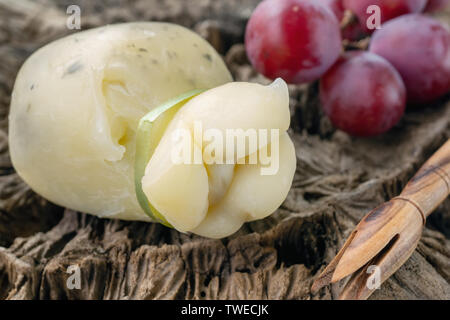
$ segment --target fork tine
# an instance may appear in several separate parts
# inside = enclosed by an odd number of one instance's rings
[[[380,253],[352,275],[338,298],[344,300],[357,299],[366,299],[386,280],[402,265],[404,264],[414,251],[421,237],[422,231],[422,226],[419,218],[417,223],[409,223],[404,225],[404,229],[391,240],[386,247],[381,250]],[[368,270],[372,266],[376,267],[379,269]],[[369,285],[369,280],[374,280],[376,282]]]
[[[358,271],[370,262],[378,257],[393,239],[397,236],[402,235],[402,239],[409,236],[404,234],[411,229],[419,231],[419,237],[423,223],[422,217],[411,204],[400,199],[395,199],[383,204],[370,212],[359,223],[335,258],[331,262],[316,280],[312,287],[312,292],[315,293],[322,287],[330,283],[334,283]],[[404,251],[410,249],[411,253],[415,248],[414,243],[409,243],[413,248],[409,248],[407,243],[404,243],[402,247],[398,248]],[[386,265],[386,270],[393,269]]]
[[[421,230],[423,226],[423,220],[421,215],[413,205],[406,201],[394,198],[394,199],[382,205],[369,213],[360,223],[357,228],[357,232],[353,240],[342,256],[336,268],[332,278],[332,282],[338,281],[358,270],[381,252],[396,235],[401,235],[402,238],[406,236],[405,231],[412,229],[417,229]],[[406,247],[401,249],[405,249],[409,244],[405,244]]]
[[[346,241],[344,245],[338,253],[314,282],[311,288],[312,293],[315,294],[323,287],[331,283],[332,278],[336,268],[340,260],[346,249],[350,244],[356,234],[357,230],[354,230]]]

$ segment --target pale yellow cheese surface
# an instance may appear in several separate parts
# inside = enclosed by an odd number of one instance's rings
[[[168,23],[142,22],[112,25],[77,33],[51,43],[34,53],[24,64],[17,77],[12,97],[9,120],[9,142],[11,158],[16,171],[34,191],[51,201],[65,207],[107,218],[151,221],[137,203],[134,181],[135,136],[139,120],[147,113],[168,100],[194,89],[208,89],[185,104],[173,117],[164,133],[159,132],[162,138],[147,166],[142,182],[143,190],[152,206],[177,230],[215,238],[225,237],[237,231],[243,223],[267,217],[281,205],[290,189],[296,166],[295,149],[287,133],[290,123],[288,87],[280,78],[268,86],[241,82],[234,82],[222,59],[206,41],[188,29]],[[261,175],[262,164],[174,164],[171,159],[173,131],[183,128],[192,133],[194,123],[200,122],[205,131],[212,129],[223,133],[229,129],[255,130],[264,129],[277,129],[280,134],[276,141],[268,140],[257,146],[247,146],[237,152],[242,159],[271,148],[274,144],[279,145],[279,169],[274,175]],[[203,153],[205,146],[204,136],[192,146]]]

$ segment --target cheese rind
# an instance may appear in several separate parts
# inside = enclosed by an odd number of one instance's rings
[[[142,22],[111,25],[77,33],[48,44],[34,53],[24,64],[17,77],[12,96],[9,120],[9,141],[11,158],[16,171],[35,191],[56,204],[102,217],[149,221],[149,217],[144,213],[137,202],[134,189],[133,174],[135,133],[139,119],[152,109],[172,98],[194,89],[207,89],[232,81],[231,76],[221,58],[209,44],[195,33],[183,27],[167,23]]]

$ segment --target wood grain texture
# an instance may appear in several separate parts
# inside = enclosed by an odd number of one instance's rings
[[[17,71],[25,59],[38,48],[52,40],[72,32],[65,28],[65,10],[69,4],[79,4],[82,9],[82,29],[110,23],[141,20],[172,21],[197,30],[220,50],[236,80],[268,83],[248,63],[242,43],[245,23],[258,0],[194,0],[114,0],[107,5],[100,1],[61,1],[39,0],[33,1],[40,9],[17,11],[0,0],[0,173],[0,299],[289,299],[337,299],[343,284],[332,285],[313,294],[310,289],[312,282],[336,254],[360,219],[369,211],[381,203],[398,195],[408,181],[425,161],[450,137],[450,107],[448,96],[422,110],[410,110],[400,124],[386,135],[371,139],[356,139],[334,130],[320,111],[316,84],[309,86],[290,86],[292,125],[291,135],[297,151],[298,165],[292,189],[282,207],[270,218],[246,224],[237,234],[222,240],[211,240],[170,230],[160,225],[147,223],[105,220],[54,206],[31,191],[14,172],[9,159],[7,140],[7,118],[10,96]],[[450,203],[447,199],[428,219],[417,249],[406,263],[372,295],[370,299],[450,299]],[[66,287],[67,267],[76,264],[81,267],[81,290],[70,290]],[[61,18],[49,19],[45,12],[51,8]]]
[[[367,299],[374,291],[377,286],[366,285],[374,271],[370,269],[374,267],[378,269],[380,283],[385,281],[407,261],[414,251],[420,239],[427,218],[450,194],[448,175],[450,171],[450,139],[431,156],[406,185],[401,194],[386,202],[371,211],[360,221],[338,253],[314,282],[311,289],[313,294],[323,287],[341,280],[348,276],[351,276],[340,295],[339,299]]]
[[[431,214],[437,206],[441,204],[446,199],[450,193],[450,139],[421,167],[421,168],[416,174],[408,183],[398,198],[411,202],[421,213],[425,218]]]

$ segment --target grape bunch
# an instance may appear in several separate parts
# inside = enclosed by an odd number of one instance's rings
[[[264,0],[257,6],[247,25],[245,37],[246,50],[250,61],[257,71],[272,79],[279,77],[292,84],[300,84],[320,80],[320,99],[323,110],[335,127],[355,136],[372,136],[386,132],[396,125],[403,116],[406,106],[423,105],[434,101],[450,92],[450,33],[448,28],[427,14],[450,6],[450,0]],[[370,36],[367,50],[344,51],[342,39],[356,40],[365,35]],[[369,30],[367,21],[373,13],[374,4],[379,11],[381,25]]]

